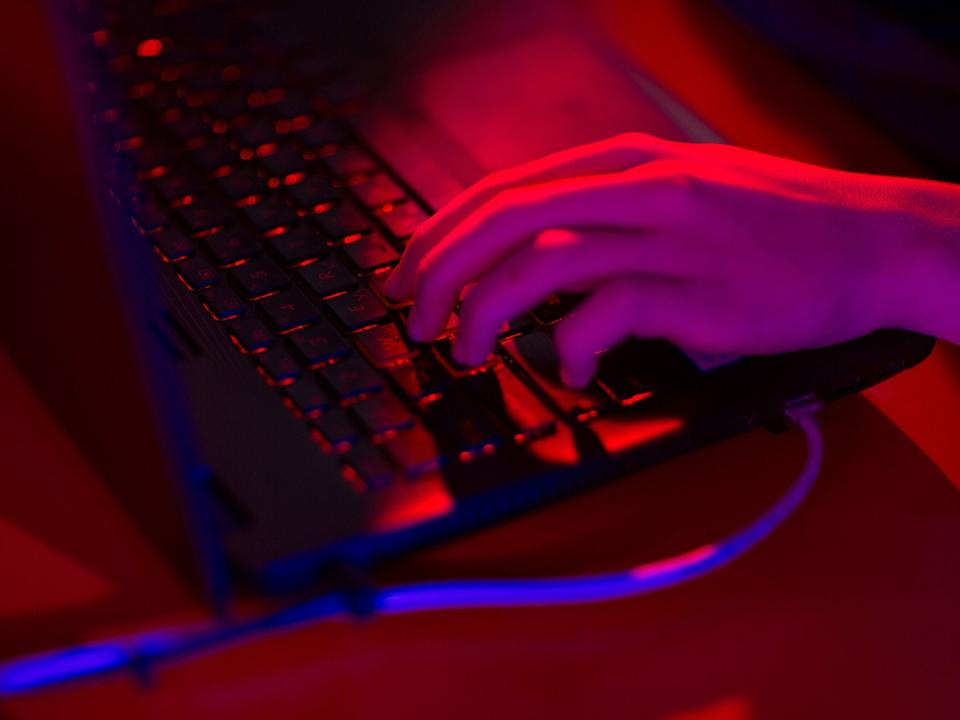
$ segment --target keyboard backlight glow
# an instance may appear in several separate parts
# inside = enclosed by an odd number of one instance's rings
[[[136,53],[140,57],[155,57],[159,55],[163,52],[163,44],[161,40],[154,38],[141,41],[138,45]]]

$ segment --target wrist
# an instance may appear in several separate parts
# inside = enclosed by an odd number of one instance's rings
[[[895,211],[883,219],[889,240],[884,243],[886,252],[881,272],[884,278],[880,285],[884,290],[882,327],[891,327],[915,331],[960,343],[960,186],[921,180],[897,180],[892,201]]]

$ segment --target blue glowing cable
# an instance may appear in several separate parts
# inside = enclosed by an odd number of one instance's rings
[[[786,412],[804,434],[809,448],[804,466],[789,490],[758,519],[726,539],[665,560],[640,565],[621,572],[588,576],[538,579],[449,581],[395,586],[376,591],[372,599],[375,612],[394,614],[453,609],[585,604],[621,599],[671,587],[702,576],[742,556],[769,535],[799,507],[812,489],[823,459],[823,439],[812,412],[818,408],[813,404]],[[128,670],[141,674],[160,661],[167,661],[274,631],[349,613],[352,605],[345,595],[333,593],[255,620],[192,630],[158,632],[105,643],[68,649],[11,661],[0,666],[0,696],[18,694],[66,682]]]

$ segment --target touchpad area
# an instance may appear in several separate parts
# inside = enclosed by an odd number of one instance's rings
[[[514,165],[569,146],[599,140],[622,132],[639,130],[670,139],[689,139],[644,90],[638,70],[625,65],[592,38],[568,28],[551,27],[434,63],[418,79],[410,99],[447,144],[458,146],[459,152],[450,152],[449,160],[462,153],[458,176],[471,171],[466,165],[472,160],[477,174]]]

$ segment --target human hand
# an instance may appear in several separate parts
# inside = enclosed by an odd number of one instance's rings
[[[687,349],[713,353],[764,354],[834,344],[880,328],[908,326],[912,320],[905,309],[932,279],[931,254],[910,241],[922,233],[923,202],[909,203],[924,186],[951,187],[929,182],[835,171],[729,146],[669,142],[636,132],[557,153],[519,167],[491,174],[458,196],[418,229],[385,289],[397,299],[415,298],[409,329],[414,340],[429,341],[438,335],[459,296],[466,287],[454,353],[459,361],[473,366],[484,361],[504,323],[556,291],[588,291],[588,297],[556,327],[556,345],[566,380],[573,385],[586,385],[595,370],[597,354],[628,336],[665,338]]]

